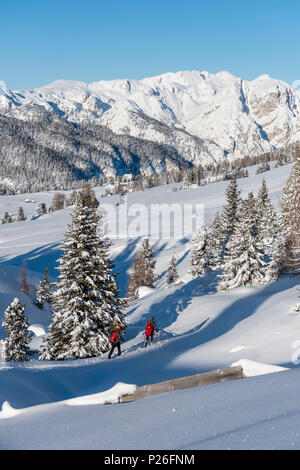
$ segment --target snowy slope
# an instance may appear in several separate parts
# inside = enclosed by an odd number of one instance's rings
[[[15,416],[6,404],[4,419],[0,420],[0,448],[5,449],[103,449],[107,450],[122,449],[162,450],[211,449],[265,449],[269,450],[287,449],[291,450],[300,448],[299,423],[299,369],[202,387],[167,393],[124,405],[88,405],[70,406],[66,403],[42,405],[19,411]]]
[[[293,369],[300,336],[299,317],[290,313],[290,307],[297,302],[297,278],[284,278],[268,286],[239,289],[224,293],[218,292],[216,274],[212,273],[201,279],[191,280],[188,273],[189,263],[190,235],[179,239],[153,239],[158,277],[156,289],[143,293],[128,309],[128,324],[122,356],[109,361],[104,357],[83,360],[59,362],[1,363],[0,386],[0,405],[5,403],[0,424],[0,448],[184,448],[213,447],[252,448],[290,446],[300,447],[295,425],[296,390],[299,377],[298,369],[231,383],[214,385],[150,398],[152,406],[146,407],[144,402],[108,407],[101,405],[101,397],[95,395],[109,390],[118,383],[137,386],[198,373],[242,361],[248,375],[258,375],[264,372],[273,372],[272,365]],[[18,281],[23,260],[27,262],[29,284],[35,286],[41,278],[44,268],[48,266],[52,279],[56,276],[56,260],[59,256],[59,246],[70,218],[71,207],[27,221],[0,226],[0,320],[2,324],[4,310],[16,295],[24,302],[38,345],[49,323],[49,311],[39,311],[19,289]],[[128,194],[128,205],[142,204],[149,210],[154,203],[204,204],[205,223],[210,223],[216,212],[222,208],[227,182],[221,182],[194,189],[173,192],[174,185]],[[251,189],[256,194],[265,176],[273,203],[278,207],[282,188],[291,169],[289,165],[255,176],[255,168],[250,169],[251,177],[238,180],[244,197]],[[141,237],[128,239],[115,239],[112,252],[117,268],[123,270],[119,277],[121,290],[125,292],[128,272]],[[23,204],[26,195],[0,197],[0,216],[5,209],[14,214],[19,206],[23,205],[29,217],[33,213],[35,204]],[[178,256],[179,277],[186,283],[167,289],[164,275],[174,251]],[[154,315],[160,331],[153,346],[142,350],[144,325],[149,315]],[[110,418],[116,412],[127,430],[122,427],[122,436],[115,435],[116,429]],[[53,192],[30,195],[38,201],[50,205],[53,196]],[[285,424],[285,430],[274,440],[271,428]],[[101,199],[101,204],[115,204],[120,200],[116,196]],[[72,406],[64,401],[77,398],[77,406]],[[136,419],[146,408],[145,420]],[[208,424],[212,413],[217,421],[213,424]],[[0,338],[4,338],[4,330],[0,327]],[[95,188],[98,195],[104,190]],[[72,432],[66,432],[66,425]]]
[[[80,122],[95,122],[106,126],[118,134],[126,134],[160,143],[173,145],[184,158],[195,163],[211,161],[209,155],[213,152],[215,160],[221,160],[225,154],[234,157],[259,154],[298,140],[300,136],[299,105],[299,94],[285,82],[263,75],[252,81],[246,81],[225,71],[214,74],[197,71],[182,71],[147,78],[141,80],[125,79],[88,83],[60,80],[37,89],[13,91],[3,88],[0,97],[0,113],[7,113],[25,120],[33,118],[38,107],[48,110],[71,121]],[[195,137],[203,139],[208,151],[199,155],[199,149],[194,141]]]

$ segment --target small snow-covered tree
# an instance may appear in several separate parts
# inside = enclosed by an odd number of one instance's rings
[[[144,263],[143,256],[141,250],[138,250],[133,263],[130,276],[129,279],[127,291],[127,297],[132,300],[136,298],[136,292],[138,288],[139,287],[144,285],[143,266],[143,261]]]
[[[236,226],[238,222],[239,214],[239,209],[241,202],[240,191],[238,188],[237,178],[233,177],[230,181],[227,187],[226,192],[226,203],[223,209],[222,218],[223,225],[224,229],[225,238],[225,242],[227,242],[235,231]]]
[[[194,279],[195,277],[201,276],[208,270],[210,266],[211,256],[210,248],[208,242],[208,236],[206,226],[202,224],[192,239],[191,257],[190,261],[191,269],[190,271]]]
[[[152,247],[150,243],[149,239],[146,239],[142,242],[141,249],[143,253],[144,263],[144,283],[143,285],[150,287],[154,287],[154,283],[156,279],[156,274],[155,276],[154,270],[156,263]]]
[[[48,268],[45,268],[44,273],[44,277],[37,287],[36,292],[36,304],[39,308],[43,309],[44,304],[46,303],[50,304],[51,302],[52,297],[53,293],[52,292],[51,285],[48,279],[48,275],[49,271]]]
[[[39,216],[46,214],[47,214],[47,208],[45,203],[41,203],[37,206],[36,211],[36,215]]]
[[[264,162],[260,165],[259,166],[256,171],[256,174],[259,174],[270,170],[271,169],[270,166],[269,162]]]
[[[97,208],[99,205],[99,203],[96,197],[95,192],[92,187],[91,183],[89,181],[85,181],[83,185],[83,189],[79,192],[83,195],[84,204],[88,207],[92,206]]]
[[[264,246],[268,246],[273,242],[277,235],[278,231],[278,218],[274,208],[269,197],[267,186],[265,180],[263,179],[261,187],[257,197],[256,203],[257,221],[257,225],[258,239],[262,242]]]
[[[286,234],[286,227],[284,223],[284,219],[281,213],[277,215],[277,236],[274,243],[272,247],[271,255],[271,259],[276,263],[278,272],[278,277],[283,274],[285,270],[284,266],[288,240]]]
[[[136,290],[142,286],[153,287],[155,282],[156,276],[154,272],[156,261],[154,257],[153,250],[150,244],[149,239],[145,239],[142,243],[136,255],[132,268],[132,272],[130,276],[127,293],[128,298],[133,299],[136,297]]]
[[[98,356],[106,352],[109,348],[109,335],[112,325],[119,324],[124,330],[126,326],[123,311],[124,303],[120,297],[116,279],[116,273],[112,273],[113,265],[109,257],[110,241],[98,233],[98,226],[102,227],[103,221],[103,215],[97,211],[95,205],[87,206],[84,196],[81,192],[72,215],[72,221],[66,232],[66,238],[61,247],[63,254],[59,261],[57,289],[53,296],[51,304],[52,312],[52,322],[49,328],[50,333],[43,348],[40,359],[57,360],[68,358],[85,358]]]
[[[3,350],[2,354],[5,361],[16,361],[21,362],[29,360],[29,346],[30,339],[28,333],[28,329],[29,323],[28,318],[24,315],[25,305],[21,305],[19,299],[15,298],[14,300],[6,310],[4,314],[5,320],[2,324],[6,333],[6,338],[3,344]]]
[[[78,194],[76,190],[73,190],[70,194],[65,200],[65,207],[68,207],[76,204],[76,199],[77,201]]]
[[[12,217],[11,217],[7,211],[6,211],[3,216],[2,220],[1,221],[2,226],[3,224],[12,223],[13,221]]]
[[[17,214],[17,219],[15,220],[20,221],[25,221],[27,218],[24,213],[23,207],[20,206],[18,209]]]
[[[55,192],[51,205],[51,210],[54,211],[63,209],[65,204],[65,194],[57,192],[56,194]]]
[[[239,212],[239,220],[236,226],[235,230],[227,244],[223,261],[220,287],[221,290],[229,290],[238,287],[256,285],[262,285],[264,282],[264,269],[267,264],[263,261],[264,253],[257,238],[257,218],[255,206],[255,200],[252,192],[250,192],[248,197],[244,202]]]
[[[275,281],[278,280],[280,273],[280,268],[278,263],[276,259],[272,253],[271,258],[271,260],[266,265],[264,269],[264,277],[265,275],[264,282],[267,284]]]
[[[177,281],[179,277],[177,267],[176,265],[177,261],[177,257],[175,253],[172,257],[167,271],[166,278],[168,284],[173,284]]]
[[[219,269],[222,258],[223,253],[226,234],[225,235],[222,219],[218,211],[212,223],[208,229],[208,249],[211,255],[210,265],[212,270]]]

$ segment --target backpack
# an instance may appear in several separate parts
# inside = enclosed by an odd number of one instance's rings
[[[151,336],[153,333],[154,329],[154,325],[149,321],[146,326],[145,331],[145,335],[147,336]]]
[[[118,339],[116,337],[116,331],[114,331],[111,333],[110,340],[112,343],[118,342]]]

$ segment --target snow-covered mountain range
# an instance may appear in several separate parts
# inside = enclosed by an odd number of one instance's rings
[[[172,147],[183,159],[196,164],[217,161],[226,157],[235,158],[250,155],[258,155],[300,140],[300,97],[297,91],[285,82],[263,75],[252,81],[246,81],[225,71],[214,74],[196,71],[181,71],[138,80],[121,79],[110,81],[101,81],[88,84],[76,81],[59,80],[43,87],[29,90],[11,91],[3,86],[0,91],[0,114],[13,116],[23,120],[40,119],[40,113],[36,114],[37,108],[53,113],[69,121],[83,124],[94,123],[107,127],[116,134],[124,134]]]

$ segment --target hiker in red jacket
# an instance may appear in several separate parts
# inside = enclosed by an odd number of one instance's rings
[[[146,322],[145,330],[145,334],[146,338],[145,340],[144,347],[148,347],[147,346],[149,339],[151,339],[151,344],[153,343],[153,339],[155,331],[156,332],[158,332],[153,315],[147,323]]]
[[[123,337],[122,339],[120,331],[120,327],[118,324],[113,330],[110,336],[111,349],[108,356],[108,359],[110,359],[113,352],[116,347],[118,350],[118,356],[122,355],[121,354],[120,340],[121,341],[123,341]]]

